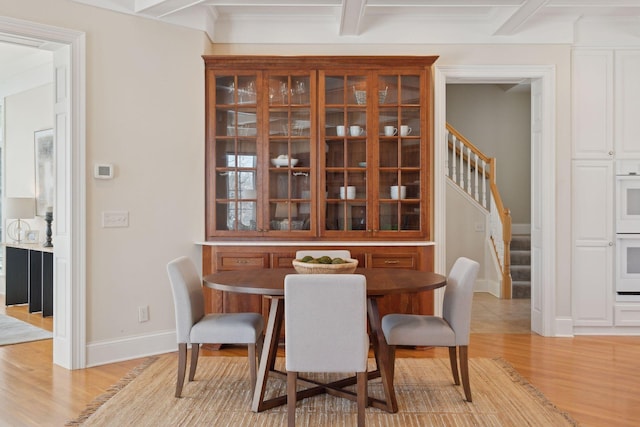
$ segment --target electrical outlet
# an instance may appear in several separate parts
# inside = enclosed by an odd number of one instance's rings
[[[139,306],[138,309],[138,319],[140,323],[145,322],[149,320],[149,307],[148,305],[146,306]]]

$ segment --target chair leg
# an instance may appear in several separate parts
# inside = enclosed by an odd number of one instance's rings
[[[255,388],[257,378],[256,357],[256,344],[249,343],[248,346],[248,357],[250,372],[250,381],[252,393],[252,395]]]
[[[449,351],[449,355],[451,368],[454,381],[455,385],[460,385],[459,373],[458,372],[457,349],[455,346],[451,346],[453,347],[448,347]]]
[[[297,372],[287,371],[287,405],[288,423],[288,427],[295,427],[295,413],[296,409],[297,389]]]
[[[198,361],[200,344],[198,343],[192,343],[191,350],[191,359],[189,377],[189,381],[193,381],[194,379]]]
[[[256,350],[258,359],[257,362],[259,364],[263,349],[264,343],[264,334],[263,336],[261,333],[256,342]]]
[[[395,364],[396,346],[394,345],[389,345],[389,366],[391,377],[391,378],[392,385],[395,377]]]
[[[357,408],[358,412],[357,417],[357,423],[358,427],[365,427],[365,410],[368,404],[367,380],[368,376],[367,370],[363,372],[357,372]]]
[[[468,402],[472,402],[472,398],[471,394],[469,377],[468,362],[468,346],[460,346],[460,366],[462,378],[462,381],[466,399]]]
[[[187,347],[187,343],[178,343],[178,367],[177,376],[175,397],[179,398],[181,395],[186,369]]]

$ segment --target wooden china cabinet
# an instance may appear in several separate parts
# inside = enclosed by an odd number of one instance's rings
[[[348,248],[364,267],[433,269],[432,222],[432,117],[431,66],[437,57],[340,57],[204,56],[206,92],[206,240],[203,244],[203,274],[229,269],[289,267],[297,249],[305,248]],[[233,295],[207,289],[207,307],[210,312],[252,311],[265,312],[267,306],[260,297],[240,294]],[[395,311],[427,313],[433,311],[432,294],[420,295],[399,295],[381,302],[382,312]]]

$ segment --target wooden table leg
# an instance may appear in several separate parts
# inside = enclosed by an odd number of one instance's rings
[[[392,413],[396,413],[398,408],[393,381],[393,365],[394,361],[391,355],[390,348],[385,339],[381,326],[381,322],[377,300],[376,298],[368,298],[367,303],[367,309],[373,349],[376,357],[376,360],[382,381],[387,406],[386,410]]]
[[[284,312],[284,297],[272,297],[268,320],[265,332],[265,338],[257,375],[257,380],[252,403],[252,411],[259,412],[270,408],[264,406],[264,399],[269,373],[274,366],[276,358],[282,323]]]

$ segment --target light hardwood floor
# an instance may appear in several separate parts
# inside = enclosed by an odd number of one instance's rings
[[[488,311],[503,313],[501,321],[506,325],[503,332],[496,331],[496,327],[483,326],[474,312],[475,331],[471,335],[470,357],[501,357],[507,361],[560,409],[567,412],[583,426],[636,426],[640,417],[640,337],[594,336],[582,336],[571,338],[545,338],[529,332],[528,326],[519,331],[513,330],[505,312],[513,311],[514,302],[501,303],[486,297],[484,303],[474,303],[486,316]],[[0,426],[61,426],[68,420],[76,417],[93,398],[101,394],[142,361],[134,360],[81,370],[69,371],[52,364],[52,340],[41,341],[0,347]],[[25,307],[10,307],[5,309],[4,300],[0,298],[0,311],[52,331],[52,319],[42,319],[39,314],[27,314]],[[448,357],[445,349],[412,350],[403,349],[398,351],[398,357]],[[203,356],[246,355],[243,349],[230,347],[217,352],[203,351]],[[477,331],[491,329],[490,334]]]

